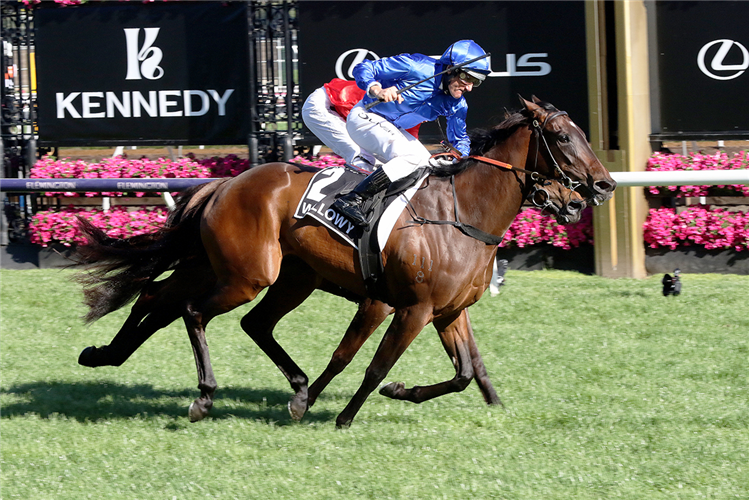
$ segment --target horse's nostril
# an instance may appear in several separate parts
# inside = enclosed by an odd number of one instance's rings
[[[615,191],[614,190],[616,187],[616,182],[612,180],[611,182],[605,181],[598,181],[594,183],[596,190],[603,193]]]
[[[582,210],[586,207],[584,202],[573,201],[569,203],[568,202],[567,207],[568,211],[574,213]]]

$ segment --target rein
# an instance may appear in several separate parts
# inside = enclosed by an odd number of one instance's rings
[[[474,226],[460,222],[454,178],[451,174],[450,179],[453,194],[455,221],[435,220],[427,219],[418,215],[409,200],[408,205],[414,222],[419,225],[429,224],[454,226],[466,235],[490,245],[497,245],[502,242],[503,236],[497,236],[479,229]],[[573,190],[582,184],[574,181],[565,174],[554,157],[543,133],[544,127],[554,119],[560,116],[566,116],[568,112],[558,111],[548,116],[541,124],[535,118],[530,125],[536,136],[536,153],[534,161],[534,169],[537,165],[540,148],[540,140],[543,139],[544,146],[553,164],[554,170],[562,177],[559,181],[564,187]],[[516,167],[510,164],[486,157],[477,155],[469,155],[468,158],[504,169],[524,173],[529,175],[535,187],[540,181],[552,180],[553,179],[538,172]],[[448,156],[457,159],[463,158],[458,150],[445,141],[441,142],[449,151],[445,153],[439,153],[432,156],[432,158],[444,156]],[[531,202],[542,209],[552,205],[548,199],[541,205],[535,203],[535,197],[531,197]]]

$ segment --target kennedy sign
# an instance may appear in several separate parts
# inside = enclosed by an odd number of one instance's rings
[[[156,4],[127,4],[113,2],[64,8],[43,4],[36,14],[39,133],[41,143],[53,145],[180,144],[245,144],[249,129],[248,56],[246,3],[207,2]]]
[[[657,73],[656,111],[660,118],[654,125],[654,137],[669,138],[687,136],[694,139],[712,137],[724,138],[749,136],[749,119],[746,114],[749,107],[749,32],[746,27],[749,16],[749,2],[741,1],[657,1],[655,7],[657,34]]]
[[[302,92],[305,97],[335,77],[350,80],[353,67],[364,59],[376,59],[408,52],[438,57],[453,43],[461,39],[473,39],[492,55],[490,61],[492,72],[486,82],[466,96],[469,107],[467,128],[488,127],[503,119],[504,109],[519,109],[518,93],[528,98],[535,95],[567,111],[584,130],[588,127],[588,103],[585,16],[585,3],[581,1],[439,1],[315,1],[299,0],[299,31]],[[426,142],[443,139],[439,129],[435,124],[426,124],[420,128],[420,138]],[[304,139],[314,142],[314,136],[308,132]]]

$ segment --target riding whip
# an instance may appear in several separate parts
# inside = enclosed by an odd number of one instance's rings
[[[444,70],[433,75],[423,79],[415,83],[409,85],[397,91],[398,95],[424,82],[441,75],[472,63],[490,56],[492,53],[486,53],[482,55],[459,64],[454,65]],[[379,100],[371,102],[365,106],[365,110],[369,110],[374,106],[385,101]]]

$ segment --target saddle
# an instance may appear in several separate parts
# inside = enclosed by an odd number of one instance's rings
[[[369,296],[380,299],[383,294],[379,289],[380,279],[384,271],[381,252],[396,221],[403,209],[429,173],[429,166],[421,167],[409,175],[392,183],[387,189],[375,195],[363,204],[362,210],[372,222],[366,231],[331,206],[336,198],[353,190],[366,175],[353,167],[326,167],[315,174],[311,180],[295,211],[294,218],[301,219],[308,216],[314,218],[345,242],[358,250],[363,279]]]

